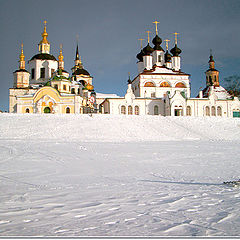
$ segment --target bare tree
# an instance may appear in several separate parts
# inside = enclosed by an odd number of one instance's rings
[[[240,97],[240,76],[236,75],[232,75],[234,76],[231,76],[224,78],[224,86],[227,91],[233,96]]]

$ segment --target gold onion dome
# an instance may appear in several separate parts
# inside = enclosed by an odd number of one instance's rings
[[[60,52],[58,58],[59,61],[63,61],[64,58],[62,52],[62,46],[60,46]]]
[[[92,85],[88,83],[85,88],[89,91],[92,91],[94,89],[93,85]]]
[[[44,21],[44,32],[42,34],[43,39],[42,39],[40,43],[49,43],[47,39],[48,35],[48,34],[46,30],[46,23],[48,22]]]
[[[25,59],[25,57],[23,53],[23,42],[21,45],[21,53],[19,57],[20,57],[20,61],[24,61]]]

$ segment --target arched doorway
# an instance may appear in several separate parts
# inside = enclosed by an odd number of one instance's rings
[[[68,106],[66,109],[66,113],[69,114],[70,112],[70,108]]]
[[[51,109],[49,107],[45,107],[44,109],[44,113],[51,113]]]

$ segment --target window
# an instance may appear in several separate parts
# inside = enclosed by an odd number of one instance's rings
[[[185,84],[181,82],[178,83],[174,86],[177,88],[186,88]]]
[[[155,92],[152,92],[151,94],[151,98],[156,98],[156,96]]]
[[[160,87],[170,87],[170,84],[167,82],[162,82],[160,85]]]
[[[64,84],[63,86],[63,90],[66,90],[66,85]]]
[[[135,115],[139,115],[139,106],[135,106]]]
[[[70,113],[70,108],[68,107],[67,106],[66,111],[67,114]]]
[[[75,89],[73,87],[71,90],[72,95],[73,94],[75,94]]]
[[[80,88],[78,88],[78,94],[80,94]]]
[[[27,109],[26,107],[26,113],[29,113],[30,112],[28,107]]]
[[[206,106],[205,110],[205,114],[206,116],[210,116],[210,110],[209,106]]]
[[[154,115],[158,115],[159,114],[158,111],[158,106],[156,104],[154,107]]]
[[[54,75],[52,74],[56,71],[53,69],[51,69],[51,77]]]
[[[58,89],[58,85],[55,84],[54,87],[57,91]]]
[[[222,110],[220,106],[218,106],[217,109],[217,116],[222,116]]]
[[[121,114],[126,114],[126,107],[122,105],[121,108]]]
[[[161,55],[158,55],[158,62],[161,62]]]
[[[40,78],[45,78],[45,68],[41,68],[40,71]]]
[[[144,86],[145,87],[155,87],[154,83],[150,82],[146,82]]]
[[[216,116],[216,110],[214,106],[212,106],[211,109],[211,114],[212,116]]]
[[[187,106],[186,110],[186,114],[187,116],[191,116],[191,107],[189,106]]]
[[[34,79],[35,77],[35,69],[33,69],[35,68],[31,69],[31,79]]]
[[[128,115],[132,115],[133,113],[133,111],[132,106],[128,106]]]

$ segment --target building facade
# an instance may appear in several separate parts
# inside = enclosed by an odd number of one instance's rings
[[[48,35],[45,22],[42,38],[39,44],[39,53],[33,56],[29,62],[29,72],[25,68],[25,58],[22,45],[19,63],[19,69],[14,72],[14,82],[13,87],[9,91],[9,112],[18,113],[58,113],[63,114],[68,113],[83,114],[92,112],[106,114],[141,115],[182,116],[208,116],[231,117],[240,117],[240,104],[239,99],[230,95],[219,83],[219,72],[215,68],[215,62],[212,55],[210,55],[209,64],[209,68],[206,72],[206,86],[195,98],[191,98],[190,75],[181,71],[181,50],[178,46],[177,41],[177,32],[175,36],[175,44],[169,53],[168,46],[168,40],[166,40],[166,51],[161,47],[162,39],[159,37],[156,26],[156,36],[152,39],[153,49],[150,45],[148,36],[148,43],[137,55],[138,63],[137,61],[138,75],[132,80],[128,79],[128,86],[127,91],[124,97],[120,97],[114,94],[105,94],[95,93],[92,81],[92,77],[83,67],[77,46],[75,60],[71,75],[64,69],[64,59],[61,46],[60,49],[58,60],[50,53],[50,44],[47,39]]]

